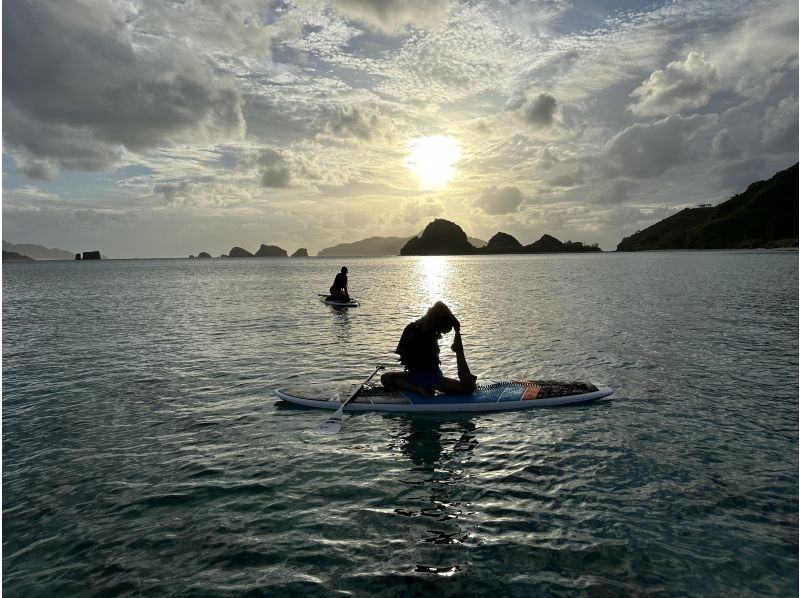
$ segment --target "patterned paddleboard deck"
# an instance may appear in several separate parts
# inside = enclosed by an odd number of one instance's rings
[[[401,391],[389,392],[381,386],[366,386],[359,396],[346,407],[344,411],[453,412],[499,411],[571,404],[586,403],[610,396],[614,392],[608,386],[577,382],[569,382],[550,380],[517,380],[495,381],[481,381],[474,393],[469,395],[438,394],[426,397],[413,392]],[[335,410],[355,392],[359,384],[309,384],[276,389],[275,394],[281,399],[304,406]]]

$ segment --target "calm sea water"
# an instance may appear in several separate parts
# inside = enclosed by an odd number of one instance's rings
[[[3,263],[3,281],[3,588],[9,596],[218,595],[424,595],[615,596],[795,595],[798,587],[798,254],[784,252],[658,252],[635,254],[454,258],[183,260]],[[607,383],[616,390],[612,400],[592,405],[472,416],[363,414],[348,417],[340,434],[326,438],[313,431],[326,414],[278,403],[271,391],[286,383],[363,380],[378,363],[389,363],[402,327],[439,298],[449,304],[461,321],[471,369],[485,378],[548,377]],[[342,265],[348,266],[352,294],[364,302],[360,308],[337,312],[318,301]],[[444,370],[456,372],[447,337],[443,342]]]

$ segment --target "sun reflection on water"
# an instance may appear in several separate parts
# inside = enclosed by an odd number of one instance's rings
[[[452,266],[447,257],[441,256],[425,256],[420,258],[418,265],[418,279],[420,282],[420,295],[426,295],[427,299],[426,305],[429,306],[439,300],[443,300],[448,294],[449,281],[452,270]]]

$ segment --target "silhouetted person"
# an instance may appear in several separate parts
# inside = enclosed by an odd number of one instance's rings
[[[349,301],[347,273],[348,271],[347,267],[342,267],[340,272],[336,276],[332,286],[330,287],[329,292],[330,294],[328,298],[345,301]]]
[[[445,393],[458,394],[471,394],[476,386],[476,376],[472,375],[466,361],[460,333],[460,323],[447,306],[438,300],[426,313],[423,317],[407,325],[404,330],[395,352],[399,354],[401,363],[406,367],[404,372],[388,372],[381,377],[383,386],[391,390],[406,390],[425,395],[432,395],[437,390]],[[456,333],[451,349],[456,355],[459,380],[445,377],[440,369],[439,348],[438,340],[454,328]]]

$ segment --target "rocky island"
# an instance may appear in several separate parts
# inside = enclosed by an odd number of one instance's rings
[[[470,243],[466,234],[457,224],[443,219],[436,219],[427,226],[421,236],[411,238],[401,250],[401,255],[463,255],[486,254],[529,253],[594,252],[602,251],[597,244],[585,245],[581,242],[568,241],[564,243],[546,233],[538,241],[524,246],[510,234],[499,232],[492,237],[485,247],[478,248]]]

